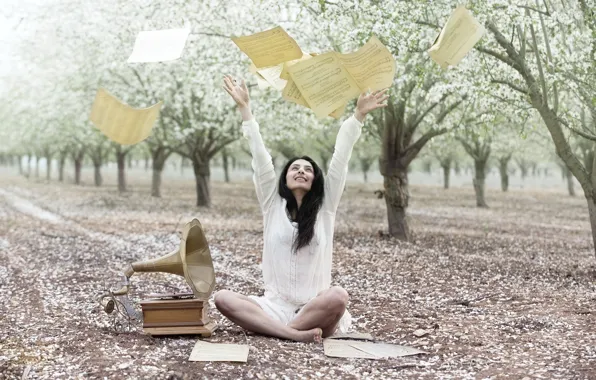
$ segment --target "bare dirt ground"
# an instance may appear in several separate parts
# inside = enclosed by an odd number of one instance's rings
[[[193,183],[187,180],[165,182],[162,199],[151,199],[146,179],[131,179],[132,191],[120,196],[114,186],[96,187],[42,182],[4,174],[0,180],[0,379],[133,378],[177,379],[302,378],[344,379],[409,378],[549,378],[581,379],[596,378],[596,266],[585,200],[554,191],[487,192],[490,209],[476,209],[472,188],[447,189],[427,186],[412,187],[411,218],[415,239],[409,244],[385,238],[379,231],[386,230],[384,201],[372,195],[378,185],[349,185],[337,216],[333,281],[348,290],[355,329],[373,334],[380,341],[413,346],[428,351],[427,355],[389,360],[345,359],[325,357],[322,345],[297,343],[248,334],[228,322],[215,310],[211,313],[221,326],[209,341],[251,344],[247,364],[188,362],[189,356],[197,337],[185,336],[154,338],[144,334],[138,321],[126,331],[101,310],[94,297],[119,283],[119,271],[129,262],[161,256],[177,247],[182,226],[193,217],[198,217],[205,228],[213,253],[219,290],[224,288],[247,294],[262,293],[259,264],[262,225],[252,183],[213,183],[213,208],[196,209]],[[132,278],[135,287],[130,297],[136,305],[149,293],[188,291],[183,279],[174,275],[141,273]],[[431,333],[419,339],[412,333],[421,327]]]

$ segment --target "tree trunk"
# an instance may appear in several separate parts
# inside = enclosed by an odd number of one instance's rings
[[[521,174],[521,178],[523,182],[527,177],[528,175],[528,167],[526,166],[520,166]]]
[[[230,182],[229,169],[229,160],[228,153],[226,148],[223,148],[221,152],[222,152],[222,164],[224,172],[225,182],[228,183]]]
[[[454,168],[455,174],[459,176],[461,172],[461,168],[459,162],[460,161],[455,161],[454,166]]]
[[[80,185],[81,177],[81,172],[83,160],[83,154],[79,154],[78,156],[74,158],[75,172],[75,183],[76,185]]]
[[[36,160],[35,177],[38,178],[39,178],[39,165],[40,167],[39,163],[40,163],[41,158],[42,157],[36,156]]]
[[[595,248],[596,250],[596,206],[595,202],[593,198],[587,198],[588,207],[589,211],[589,215],[591,227],[593,242]],[[595,254],[596,256],[596,252],[595,250]]]
[[[360,167],[363,174],[363,178],[365,184],[366,183],[368,182],[368,176],[367,174],[371,167],[373,162],[372,160],[364,158],[361,158],[359,159],[360,163]]]
[[[128,155],[127,158],[127,163],[128,169],[132,169],[133,165],[132,164],[132,155]]]
[[[507,192],[508,190],[509,183],[508,164],[510,157],[503,157],[499,159],[499,169],[501,181],[501,188],[503,192]]]
[[[183,174],[185,165],[185,157],[181,157],[180,166],[180,174]]]
[[[21,156],[17,156],[17,160],[18,166],[19,175],[22,175],[23,173],[22,157]]]
[[[409,241],[411,237],[408,223],[406,213],[409,201],[409,195],[407,170],[397,172],[391,176],[384,176],[384,187],[385,191],[384,196],[386,202],[388,221],[389,231],[389,235],[403,241]]]
[[[489,206],[485,203],[484,189],[485,191],[485,180],[486,160],[479,160],[475,159],[475,177],[473,181],[476,198],[477,207],[481,207],[485,208]]]
[[[150,159],[149,157],[145,157],[145,171],[148,171],[149,167],[149,163]]]
[[[50,155],[48,155],[44,158],[46,158],[46,180],[49,181],[51,176],[51,161],[52,159]]]
[[[428,160],[423,163],[423,169],[425,173],[431,174],[432,172],[432,162],[429,160]]]
[[[443,170],[444,178],[444,189],[449,189],[450,183],[450,179],[451,163],[452,162],[449,161],[441,163],[441,166]]]
[[[117,150],[116,153],[117,164],[118,172],[118,188],[119,192],[125,192],[126,190],[126,175],[125,177],[126,160],[127,152],[122,152],[121,150]]]
[[[61,152],[59,156],[59,160],[58,162],[59,168],[58,166],[59,176],[59,181],[62,182],[64,181],[64,171],[67,152]]]
[[[574,178],[570,170],[565,166],[565,176],[567,181],[567,185],[568,191],[570,196],[574,196],[576,195],[574,187]]]
[[[31,174],[31,167],[32,155],[27,155],[27,172],[26,177],[29,178]]]
[[[192,161],[195,176],[196,190],[197,200],[196,205],[200,206],[211,207],[210,188],[210,164],[209,159],[205,159],[194,157]]]
[[[152,151],[152,169],[153,171],[152,178],[151,195],[154,197],[161,197],[161,193],[162,173],[165,166],[166,161],[170,154],[171,153],[166,152],[165,148],[161,146]]]
[[[156,166],[155,161],[153,164],[152,179],[151,196],[156,197],[161,197],[161,192],[162,172],[163,169],[157,169]]]
[[[103,181],[101,173],[101,162],[98,162],[94,160],[94,185],[98,187],[102,185]]]

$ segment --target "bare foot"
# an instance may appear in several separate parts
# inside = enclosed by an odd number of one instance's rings
[[[309,343],[322,343],[322,329],[320,328],[315,328],[310,330],[298,331],[295,340],[302,342]]]

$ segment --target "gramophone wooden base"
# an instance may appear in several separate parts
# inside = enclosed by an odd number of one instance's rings
[[[192,297],[192,293],[188,295],[184,294],[159,295],[159,298],[148,299],[141,302],[141,306],[143,313],[143,330],[150,335],[169,335],[192,334],[201,335],[205,337],[210,336],[217,327],[217,323],[209,318],[208,314],[209,306],[208,302],[204,302],[194,298],[181,298],[185,296]]]
[[[153,327],[143,328],[144,332],[153,336],[158,335],[186,335],[184,334],[200,335],[204,337],[210,337],[217,328],[217,324],[214,320],[202,326],[183,326],[161,327]]]

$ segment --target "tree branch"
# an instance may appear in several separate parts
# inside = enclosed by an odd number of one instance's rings
[[[513,60],[506,56],[487,48],[485,48],[481,46],[477,46],[476,49],[477,50],[488,55],[490,55],[507,64],[513,67],[517,64],[513,61]]]
[[[491,80],[491,83],[504,84],[521,93],[525,95],[529,94],[528,93],[528,89],[520,87],[509,81],[500,79],[495,79]]]
[[[463,101],[467,99],[467,96],[463,96],[462,99],[459,100],[455,102],[450,106],[439,114],[436,120],[436,124],[441,124],[447,115],[450,113],[460,105]]]
[[[438,25],[431,22],[426,21],[422,20],[418,20],[414,23],[421,25],[433,27],[433,28],[441,30],[442,28]]]
[[[547,10],[547,12],[528,6],[521,5],[517,5],[518,8],[523,8],[527,10],[531,10],[538,13],[545,15],[550,17],[551,15]]]
[[[589,140],[596,142],[596,135],[591,133],[584,132],[575,128],[570,126],[571,125],[566,125],[566,129],[567,128],[574,133],[575,133],[580,136]]]
[[[445,93],[440,100],[432,104],[408,127],[408,133],[413,133],[413,132],[422,121],[436,106],[444,101],[450,94],[451,93]]]
[[[476,149],[470,145],[467,141],[462,138],[458,136],[455,136],[456,140],[460,142],[466,152],[475,160],[479,160],[480,156]]]
[[[530,27],[531,36],[532,36],[533,47],[535,51],[537,68],[538,68],[541,88],[542,88],[543,104],[548,108],[548,93],[546,85],[546,80],[545,78],[541,60],[539,50],[538,52],[538,47],[536,35],[532,24],[530,23],[529,27]]]
[[[448,132],[448,128],[441,128],[443,129],[433,130],[428,132],[418,139],[415,143],[411,145],[406,149],[404,153],[403,158],[406,164],[408,164],[417,156],[420,151],[428,141],[434,137],[440,135],[444,134]]]
[[[223,38],[230,39],[234,36],[224,35],[219,33],[209,32],[195,32],[191,34],[210,36],[220,37]]]
[[[500,54],[490,50],[486,49],[479,49],[479,50],[491,55],[509,65],[516,70],[525,77],[528,74],[523,61],[515,49],[513,45],[508,42],[504,35],[503,35],[492,21],[488,20],[486,24],[487,29],[491,31],[499,45],[506,50],[508,57],[505,57]]]

